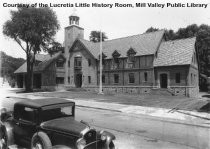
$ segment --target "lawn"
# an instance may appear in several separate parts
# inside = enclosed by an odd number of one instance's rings
[[[128,105],[144,106],[149,107],[155,107],[173,109],[171,108],[176,108],[184,110],[198,110],[204,105],[208,103],[209,101],[205,99],[192,98],[175,96],[169,96],[145,94],[141,95],[133,94],[111,94],[113,95],[108,94],[100,95],[96,93],[89,92],[83,91],[65,91],[63,92],[47,92],[41,93],[43,92],[37,92],[33,93],[33,95],[49,97],[57,97],[62,98],[77,99],[88,100],[92,100],[100,102],[116,103]]]

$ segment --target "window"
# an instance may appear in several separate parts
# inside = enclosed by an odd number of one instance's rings
[[[82,67],[82,57],[75,57],[75,63],[74,64],[75,68],[79,68]]]
[[[37,110],[29,107],[20,107],[19,110],[20,111],[19,114],[21,115],[18,115],[18,119],[22,121],[35,122],[35,111]]]
[[[191,84],[193,84],[193,74],[191,72]]]
[[[105,83],[105,75],[102,75],[102,83]]]
[[[56,84],[64,84],[64,77],[56,77]]]
[[[129,83],[134,83],[135,82],[135,78],[134,73],[129,73]]]
[[[119,83],[119,74],[114,74],[114,83]]]
[[[134,66],[135,68],[134,63],[128,63],[128,68],[134,68]]]
[[[70,59],[68,62],[68,67],[70,67]]]
[[[147,72],[144,72],[144,81],[147,82],[148,80],[148,76]]]
[[[47,121],[58,118],[67,117],[73,116],[74,114],[74,106],[72,105],[62,104],[58,104],[60,105],[52,106],[46,106],[43,110],[41,115],[39,116],[41,116],[41,120],[42,122]]]
[[[70,83],[70,77],[68,77],[68,83]]]
[[[134,67],[135,59],[136,52],[132,47],[127,51],[128,61],[128,65],[130,62],[130,64],[129,68],[133,68]]]
[[[196,75],[194,73],[194,83],[197,83],[196,79]]]
[[[118,69],[120,65],[120,63],[118,58],[114,58],[113,61],[113,67],[112,65],[113,69]]]
[[[180,73],[176,73],[176,83],[180,83],[180,75],[181,77]]]
[[[91,66],[91,59],[88,59],[88,66]]]
[[[88,76],[88,82],[90,85],[91,81],[91,76]]]
[[[56,63],[56,67],[60,67],[60,68],[64,67],[64,62],[62,61],[57,61]]]

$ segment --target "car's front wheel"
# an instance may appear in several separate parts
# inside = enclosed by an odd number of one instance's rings
[[[49,138],[46,133],[42,132],[38,132],[34,134],[32,138],[31,145],[31,149],[47,149],[52,148],[52,144]]]
[[[7,149],[7,140],[6,129],[4,125],[3,124],[2,125],[0,121],[0,149]]]

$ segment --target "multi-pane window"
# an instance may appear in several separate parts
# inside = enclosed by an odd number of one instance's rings
[[[119,83],[119,74],[114,74],[114,83]]]
[[[64,77],[56,77],[56,84],[64,84]]]
[[[70,59],[68,62],[68,67],[70,67]]]
[[[113,61],[112,68],[114,69],[118,69],[120,65],[120,63],[119,58],[114,58]]]
[[[88,76],[88,82],[90,85],[91,81],[91,76]]]
[[[91,59],[88,59],[88,66],[91,66]]]
[[[180,83],[180,79],[181,77],[180,73],[176,73],[176,83]]]
[[[70,83],[70,77],[68,77],[68,83]]]
[[[147,82],[148,80],[148,73],[146,72],[144,72],[144,81]]]
[[[56,63],[56,67],[60,67],[60,68],[64,67],[64,62],[62,61],[57,61]]]
[[[74,63],[74,67],[77,68],[83,67],[82,66],[82,57],[75,57]]]
[[[105,83],[105,75],[102,75],[102,83]]]
[[[191,72],[191,84],[193,84],[193,74]]]
[[[128,68],[134,68],[135,67],[134,63],[135,65],[135,59],[134,54],[130,54],[129,56],[128,54],[127,64],[128,62]]]
[[[135,78],[134,73],[129,73],[129,83],[134,83],[135,82]]]

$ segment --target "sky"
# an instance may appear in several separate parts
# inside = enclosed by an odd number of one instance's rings
[[[58,4],[64,4],[68,3],[79,6],[79,4],[90,4],[90,7],[69,7],[51,7],[56,13],[58,20],[60,24],[60,29],[55,36],[56,40],[63,44],[64,40],[64,28],[69,25],[69,17],[74,11],[76,8],[76,13],[80,18],[80,27],[84,28],[85,39],[89,39],[90,32],[94,30],[101,30],[107,34],[109,40],[143,33],[151,26],[156,28],[163,29],[172,29],[176,31],[180,28],[186,27],[186,26],[191,24],[195,24],[199,25],[204,24],[210,25],[210,0],[143,0],[78,0],[14,0],[1,0],[0,5],[0,38],[1,50],[14,57],[20,57],[25,58],[25,54],[24,52],[15,41],[3,35],[2,31],[3,29],[3,25],[6,21],[10,19],[10,10],[17,10],[17,7],[8,7],[8,5],[21,3],[28,4],[39,4],[41,3],[48,4],[48,6]],[[96,8],[91,6],[92,3],[105,4],[113,4],[113,8],[104,7],[100,7]],[[135,7],[114,7],[115,3],[124,4],[131,4]],[[191,6],[191,4],[207,4],[207,8],[202,7],[187,7],[187,3]],[[165,4],[164,8],[158,7],[149,7],[149,3]],[[179,5],[184,3],[185,7],[178,7],[166,6],[167,3]],[[138,3],[146,3],[146,7],[136,7],[135,4]]]

